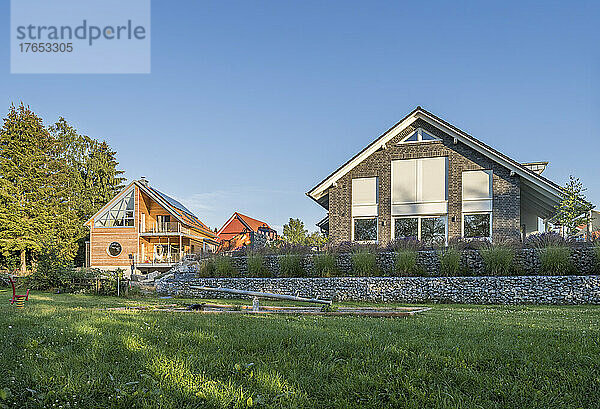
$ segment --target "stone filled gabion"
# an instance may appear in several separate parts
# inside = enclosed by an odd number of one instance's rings
[[[215,298],[230,298],[236,295],[203,292],[191,288],[192,285],[270,292],[282,294],[330,299],[337,301],[397,302],[416,303],[422,302],[433,303],[520,304],[600,304],[600,276],[596,275],[596,264],[593,249],[586,246],[572,248],[571,259],[578,275],[550,276],[537,275],[540,268],[539,249],[519,249],[515,251],[515,271],[521,275],[495,277],[485,276],[485,266],[480,253],[475,250],[463,250],[461,256],[461,263],[468,277],[440,277],[440,260],[438,250],[418,251],[417,262],[425,277],[353,277],[351,254],[336,254],[336,263],[341,277],[323,278],[314,277],[314,254],[303,256],[302,263],[306,276],[301,278],[279,278],[279,261],[282,256],[275,255],[263,256],[264,264],[274,278],[247,278],[247,257],[232,257],[232,265],[241,278],[198,278],[196,273],[200,270],[200,263],[181,263],[175,266],[169,274],[156,282],[157,293],[170,295]],[[377,266],[382,275],[393,275],[395,252],[377,252]]]
[[[540,253],[543,249],[522,248],[515,250],[514,265],[514,271],[519,275],[538,275],[540,270]],[[589,246],[572,247],[570,257],[577,275],[586,275],[595,273],[596,267],[596,262],[593,249]],[[417,264],[426,276],[436,277],[440,275],[440,252],[436,250],[424,250],[417,253]],[[465,271],[465,275],[476,276],[486,275],[485,266],[480,253],[476,250],[462,250],[461,255],[461,265]],[[395,256],[394,252],[378,252],[377,257],[377,266],[381,275],[393,275]],[[348,253],[336,254],[336,264],[341,276],[353,276],[352,259],[352,254]],[[279,261],[282,255],[265,255],[263,259],[264,264],[273,277],[279,277]],[[243,256],[231,257],[233,270],[242,277],[248,275],[247,257]],[[312,277],[316,276],[314,269],[313,253],[302,256],[302,264],[306,277]],[[196,262],[188,263],[184,262],[174,266],[174,271],[183,272],[200,272],[200,263]]]
[[[236,295],[202,291],[190,287],[193,286],[220,287],[282,294],[314,298],[332,299],[338,301],[397,302],[408,303],[459,303],[482,304],[600,304],[600,276],[551,276],[469,277],[344,277],[322,278],[198,278],[177,274],[156,281],[157,292],[167,295],[206,298],[236,298]]]

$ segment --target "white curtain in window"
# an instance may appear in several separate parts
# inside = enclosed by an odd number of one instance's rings
[[[378,201],[377,184],[377,180],[376,176],[371,178],[358,178],[352,180],[352,212],[353,216],[377,216],[377,205]]]
[[[463,212],[490,211],[492,210],[492,170],[476,170],[474,171],[464,171],[462,174],[462,190]]]
[[[392,215],[443,214],[447,212],[447,157],[442,157],[401,160],[392,161]]]
[[[437,202],[446,200],[446,173],[446,157],[434,158],[420,159],[421,183],[421,202]]]
[[[417,202],[417,169],[416,160],[397,160],[392,162],[392,203],[412,203]]]

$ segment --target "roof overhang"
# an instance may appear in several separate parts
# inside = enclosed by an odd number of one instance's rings
[[[545,197],[551,202],[559,202],[562,194],[562,188],[544,177],[532,171],[516,161],[501,153],[420,107],[417,108],[373,142],[312,189],[306,194],[321,205],[330,188],[342,177],[375,152],[384,147],[386,143],[395,137],[416,121],[420,119],[439,129],[455,139],[456,143],[460,142],[500,164],[521,178],[527,186],[531,186],[534,191],[539,193]]]
[[[172,210],[172,206],[158,194],[156,194],[150,189],[142,183],[136,180],[134,180],[123,189],[100,209],[89,219],[83,225],[90,225],[92,220],[99,214],[104,211],[107,207],[113,203],[134,185],[138,187],[141,191],[155,201],[166,210],[180,222],[186,225],[190,224],[180,216],[177,212]],[[217,238],[214,232],[194,226],[196,228],[212,237]]]

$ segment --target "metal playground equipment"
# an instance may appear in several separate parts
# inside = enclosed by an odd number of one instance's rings
[[[264,298],[269,298],[300,302],[322,304],[330,306],[332,305],[332,300],[324,300],[313,298],[308,298],[286,295],[273,293],[252,291],[241,290],[217,287],[193,286],[193,284],[190,288],[202,291],[208,291],[250,296],[254,297],[253,299],[252,312],[258,312],[260,308],[259,303],[259,297]]]
[[[24,309],[25,303],[27,300],[28,302],[29,289],[26,290],[26,294],[22,295],[16,294],[16,283],[13,279],[13,275],[8,274],[8,276],[10,283],[12,287],[13,295],[10,299],[11,306],[13,304],[15,304],[18,309]]]

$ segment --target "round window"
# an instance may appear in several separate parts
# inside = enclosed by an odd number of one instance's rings
[[[109,244],[107,250],[110,256],[116,257],[116,256],[120,255],[122,251],[122,247],[120,243],[116,242],[113,242]]]

